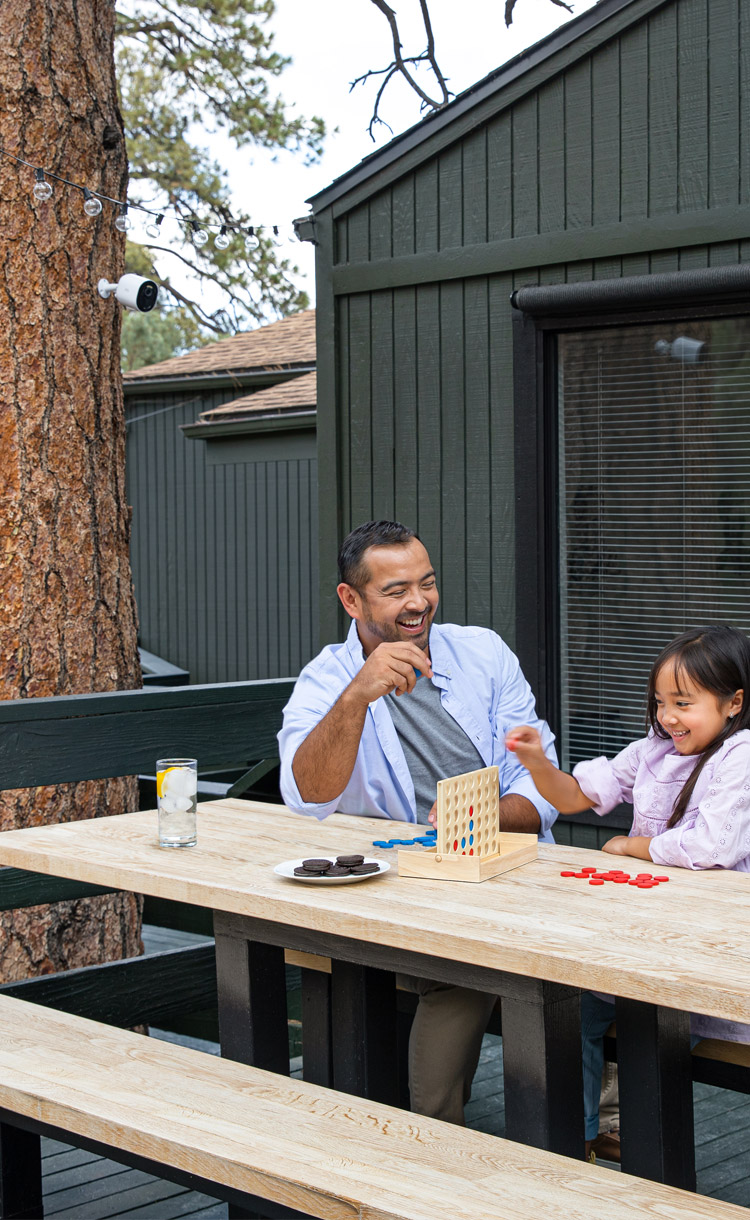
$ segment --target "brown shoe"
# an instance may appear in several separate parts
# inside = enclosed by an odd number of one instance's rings
[[[612,1162],[619,1164],[621,1159],[620,1148],[620,1131],[612,1131],[599,1134],[595,1139],[586,1141],[585,1148],[586,1160],[595,1163],[597,1159]]]

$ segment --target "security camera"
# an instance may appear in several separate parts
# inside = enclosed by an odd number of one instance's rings
[[[117,300],[129,311],[147,313],[155,307],[158,297],[158,287],[155,282],[133,273],[128,273],[121,276],[117,283],[111,283],[105,278],[100,279],[98,283],[98,291],[101,298],[108,299],[113,292]]]

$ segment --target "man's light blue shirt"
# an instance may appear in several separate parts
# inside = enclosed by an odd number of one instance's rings
[[[352,776],[342,794],[327,803],[307,803],[300,797],[291,766],[300,744],[323,718],[362,667],[365,659],[354,621],[345,642],[327,647],[302,670],[284,714],[283,728],[278,736],[281,762],[280,790],[286,805],[296,811],[323,819],[334,811],[415,823],[417,819],[414,786],[385,698],[379,698],[369,706]],[[513,793],[527,797],[538,810],[541,823],[540,840],[554,842],[550,830],[558,812],[540,796],[526,770],[504,744],[507,729],[527,723],[539,729],[546,755],[557,764],[553,735],[547,723],[537,719],[534,698],[516,657],[496,633],[486,628],[432,624],[429,642],[434,684],[440,689],[443,708],[453,717],[474,744],[486,766],[498,765],[501,795]]]

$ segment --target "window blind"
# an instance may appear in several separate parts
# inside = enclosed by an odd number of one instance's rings
[[[750,319],[743,317],[584,331],[559,335],[558,349],[562,758],[566,770],[582,759],[612,754],[645,733],[645,689],[651,664],[663,646],[683,630],[713,622],[729,623],[750,633]]]

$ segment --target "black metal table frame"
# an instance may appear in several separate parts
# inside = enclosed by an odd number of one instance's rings
[[[502,1002],[506,1138],[577,1158],[583,1157],[583,1117],[580,1034],[580,990],[566,985],[274,921],[214,911],[221,1048],[223,1056],[287,1075],[289,1071],[284,948],[331,958],[330,997],[333,1037],[328,1083],[337,1089],[389,1104],[399,1105],[395,1047],[396,1021],[396,973],[409,974],[498,994]],[[695,1175],[689,1013],[620,997],[616,999],[623,1171],[694,1191]],[[319,976],[309,978],[322,999]],[[326,1022],[320,1021],[320,1038],[325,1039]],[[320,1047],[323,1061],[330,1050]]]

